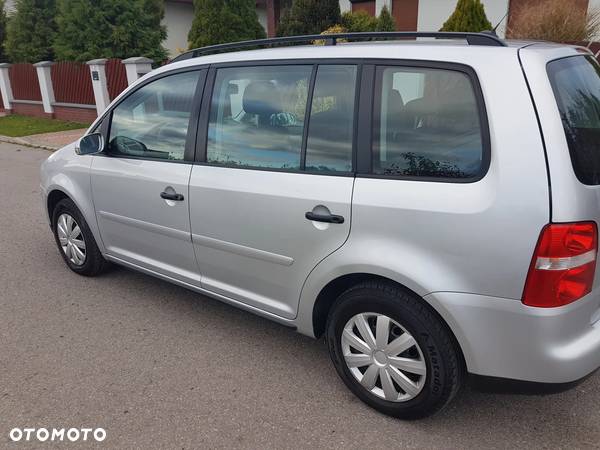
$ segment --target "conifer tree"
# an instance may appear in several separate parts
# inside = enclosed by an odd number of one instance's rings
[[[492,29],[493,27],[487,18],[484,7],[480,0],[458,0],[456,8],[454,12],[444,24],[440,31],[455,32],[478,32]]]
[[[254,0],[194,0],[195,16],[188,37],[190,48],[194,48],[223,43],[264,38],[266,33],[258,20],[256,9],[256,4]]]
[[[392,15],[386,5],[384,5],[377,20],[376,31],[396,31],[396,24],[394,19]]]
[[[277,31],[278,36],[287,36],[313,34],[318,34],[327,29],[335,25],[340,24],[341,17],[339,4],[339,0],[294,0],[291,7],[284,13],[280,21]]]
[[[145,56],[157,62],[167,59],[167,52],[162,43],[166,37],[166,28],[161,23],[164,13],[164,5],[162,0],[58,0],[56,21],[60,31],[54,39],[54,48],[57,60],[85,61],[97,58],[126,58],[134,56]]]
[[[56,33],[55,12],[55,0],[17,0],[15,4],[15,12],[8,21],[6,32],[6,39],[4,47],[9,60],[14,63],[23,62],[35,63],[44,60],[53,60],[52,42]],[[6,24],[6,18],[4,14],[2,19]],[[4,12],[4,0],[1,8]],[[2,24],[2,32],[5,29]]]

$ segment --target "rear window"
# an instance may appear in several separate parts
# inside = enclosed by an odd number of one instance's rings
[[[549,76],[560,113],[574,171],[578,179],[583,183],[589,185],[600,185],[600,67],[593,56],[575,56],[554,61],[548,64],[548,70]]]

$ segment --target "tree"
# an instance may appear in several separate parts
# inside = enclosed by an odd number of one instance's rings
[[[259,23],[254,0],[194,0],[195,16],[188,37],[190,48],[196,48],[215,44],[264,38],[266,36],[263,28]]]
[[[5,48],[8,57],[11,62],[29,62],[33,63],[45,60],[53,60],[52,42],[56,33],[55,10],[55,0],[17,0],[15,4],[15,13],[9,18],[7,26]]]
[[[341,25],[349,32],[365,32],[376,31],[378,24],[377,18],[372,16],[364,11],[360,10],[355,12],[351,12],[349,11],[342,14],[341,21]]]
[[[339,0],[294,0],[291,7],[285,11],[280,21],[277,31],[278,36],[287,36],[313,34],[318,34],[331,27],[340,23],[341,18],[340,13]]]
[[[396,24],[394,19],[386,5],[384,5],[377,20],[376,31],[396,31]]]
[[[492,29],[493,27],[487,18],[484,7],[480,0],[458,0],[456,8],[454,12],[444,24],[440,31],[455,32],[478,32]]]
[[[5,53],[4,46],[6,35],[7,20],[6,13],[4,8],[5,6],[5,0],[0,0],[0,62],[7,62],[7,58]]]
[[[166,37],[166,29],[161,23],[164,13],[163,0],[58,0],[56,21],[60,31],[55,37],[54,48],[57,59],[66,60],[85,61],[97,58],[126,58],[134,56],[145,56],[158,62],[167,59],[167,51],[161,44]]]

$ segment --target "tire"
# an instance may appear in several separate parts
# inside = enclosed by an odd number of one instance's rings
[[[446,406],[458,392],[465,377],[465,370],[462,355],[447,327],[429,306],[414,294],[391,283],[383,282],[367,282],[352,287],[339,296],[329,313],[326,335],[330,356],[339,375],[351,391],[366,404],[387,415],[403,419],[418,419],[434,414]],[[351,334],[365,342],[369,341],[373,345],[364,347],[362,343],[355,341]],[[361,328],[368,336],[363,338]],[[372,332],[369,336],[365,326]],[[381,319],[381,329],[377,325]]]
[[[87,276],[95,276],[100,274],[105,271],[109,264],[103,257],[98,247],[91,231],[83,216],[72,200],[67,198],[59,201],[52,213],[52,229],[59,251],[68,267],[77,274]],[[65,227],[76,230],[75,226],[79,226],[79,233],[75,236],[76,231],[65,238]],[[71,249],[65,250],[64,245],[65,241]],[[73,222],[69,223],[68,217],[72,218]],[[74,247],[78,247],[79,251],[78,253]],[[62,222],[64,217],[67,222]],[[70,234],[68,229],[66,235]],[[83,259],[80,254],[84,254]]]

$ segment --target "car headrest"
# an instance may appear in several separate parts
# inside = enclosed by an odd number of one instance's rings
[[[280,99],[275,84],[270,81],[256,81],[249,84],[246,88],[243,95],[243,110],[249,114],[255,114],[261,116],[270,115],[281,112],[281,108]]]

